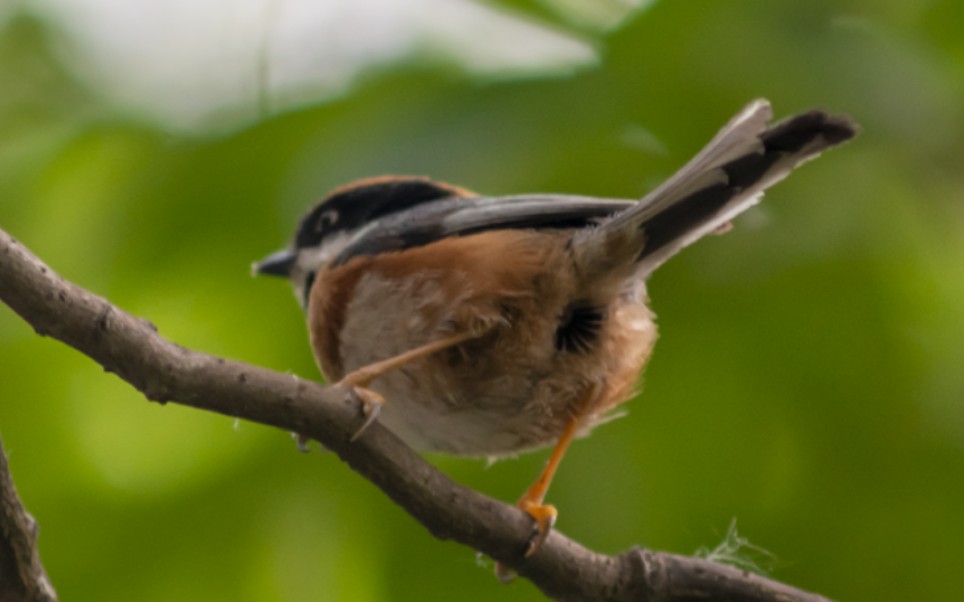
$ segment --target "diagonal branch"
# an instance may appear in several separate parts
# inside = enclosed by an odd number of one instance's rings
[[[0,441],[0,600],[9,601],[38,602],[56,602],[57,596],[41,564],[36,546],[37,524],[31,515],[26,511],[17,494],[9,470],[6,454]]]
[[[422,459],[380,424],[373,424],[357,442],[348,441],[363,419],[350,391],[301,380],[288,375],[186,349],[160,337],[151,323],[134,317],[101,298],[61,278],[4,231],[0,230],[0,298],[43,336],[51,336],[79,350],[141,391],[149,400],[182,404],[301,433],[322,442],[357,472],[368,479],[440,539],[452,539],[484,553],[514,569],[551,597],[569,600],[650,600],[673,601],[716,599],[748,601],[818,602],[826,599],[765,578],[705,560],[635,548],[615,557],[596,553],[554,531],[533,558],[521,557],[532,524],[528,516],[515,508],[457,484]]]

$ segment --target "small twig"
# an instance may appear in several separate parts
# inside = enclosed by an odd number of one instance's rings
[[[97,296],[61,278],[6,233],[0,230],[0,298],[42,335],[54,337],[84,353],[138,389],[150,400],[177,403],[306,434],[336,452],[351,468],[368,479],[440,539],[452,539],[487,554],[529,580],[551,597],[568,600],[714,600],[816,602],[823,598],[750,573],[702,559],[636,549],[614,557],[592,552],[555,531],[532,558],[522,558],[531,527],[530,519],[518,509],[456,484],[421,458],[379,423],[372,424],[358,441],[349,441],[363,419],[351,392],[182,348],[159,336],[148,322],[135,318]]]

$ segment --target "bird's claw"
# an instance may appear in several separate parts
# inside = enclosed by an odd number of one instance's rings
[[[545,541],[549,535],[557,519],[558,511],[553,505],[549,504],[534,503],[524,499],[519,502],[518,506],[533,518],[534,522],[533,529],[526,543],[524,557],[531,557]]]
[[[553,505],[534,502],[524,497],[516,506],[531,516],[534,522],[532,530],[526,541],[523,557],[528,559],[538,550],[548,537],[557,519],[558,511]],[[513,569],[501,562],[497,562],[495,568],[495,575],[503,583],[509,583],[518,575]]]
[[[385,401],[384,397],[378,393],[366,388],[356,386],[351,388],[361,405],[362,413],[365,417],[364,421],[357,431],[353,434],[349,441],[355,442],[365,431],[370,425],[376,421],[379,416]]]

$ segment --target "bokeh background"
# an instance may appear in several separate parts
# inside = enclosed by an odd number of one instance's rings
[[[682,164],[745,102],[768,96],[780,116],[817,106],[853,115],[865,128],[861,138],[805,167],[774,190],[726,236],[703,241],[661,269],[649,286],[662,333],[641,397],[628,404],[628,414],[574,445],[549,495],[562,512],[557,528],[596,550],[615,553],[635,544],[687,554],[720,543],[734,518],[740,534],[773,554],[756,558],[775,578],[843,600],[958,600],[964,533],[964,4],[953,0],[688,0],[364,0],[224,0],[214,1],[9,0],[0,6],[0,223],[60,273],[158,325],[162,334],[185,346],[317,379],[299,310],[284,282],[250,278],[249,263],[284,244],[308,203],[352,178],[385,173],[427,174],[487,193],[557,192],[639,197]],[[528,582],[501,586],[470,549],[437,540],[329,453],[298,454],[287,433],[182,408],[152,404],[77,352],[37,335],[6,308],[0,308],[0,428],[21,495],[40,523],[41,556],[63,600],[116,600],[537,600],[541,596]],[[537,475],[545,452],[487,466],[483,460],[429,458],[454,479],[500,499],[514,500]]]

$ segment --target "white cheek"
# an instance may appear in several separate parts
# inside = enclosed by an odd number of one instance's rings
[[[290,276],[296,297],[300,305],[304,308],[307,302],[305,289],[308,274],[319,272],[325,264],[338,255],[351,241],[351,237],[346,233],[339,233],[328,237],[317,247],[299,250],[297,259]]]
[[[351,241],[352,237],[347,233],[342,232],[326,237],[319,246],[307,249],[300,250],[296,264],[296,268],[301,270],[301,274],[305,274],[312,271],[317,271],[326,263],[335,257],[343,251]]]

